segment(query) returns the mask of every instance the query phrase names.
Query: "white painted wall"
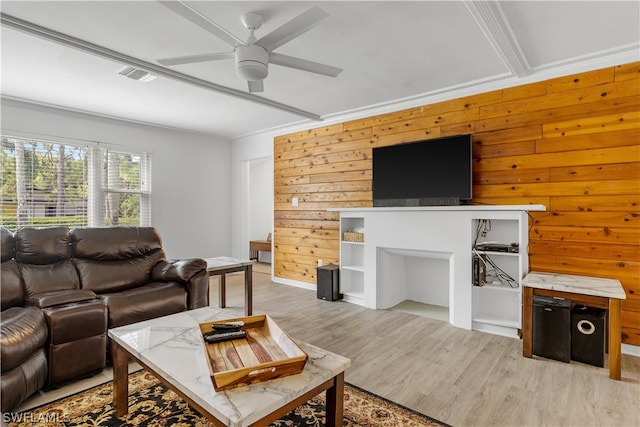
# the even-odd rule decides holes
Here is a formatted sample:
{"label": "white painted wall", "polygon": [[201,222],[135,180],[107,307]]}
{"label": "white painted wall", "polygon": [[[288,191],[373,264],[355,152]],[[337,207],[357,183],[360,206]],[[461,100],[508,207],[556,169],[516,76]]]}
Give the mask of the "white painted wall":
{"label": "white painted wall", "polygon": [[[268,214],[270,223],[267,233],[273,232],[273,139],[274,135],[269,132],[232,141],[231,168],[231,253],[233,257],[247,259],[249,255],[249,241],[254,237],[251,224],[255,215],[250,213],[250,201],[252,197],[250,193],[251,185],[251,164],[257,161],[269,171],[270,178],[261,188],[261,193],[265,197],[261,203],[261,209],[268,209],[270,213]],[[265,239],[266,235],[259,234],[258,239]]]}
{"label": "white painted wall", "polygon": [[[273,222],[273,170],[272,163],[270,158],[254,160],[249,161],[249,187],[248,204],[249,234],[250,240],[265,240],[268,234],[272,232]],[[272,257],[272,252],[261,251],[258,255],[258,261],[271,263]]]}
{"label": "white painted wall", "polygon": [[273,173],[272,164],[269,158],[265,159],[255,160],[249,162],[249,233],[250,240],[264,240],[271,231],[273,223]]}
{"label": "white painted wall", "polygon": [[203,257],[229,255],[231,248],[231,142],[224,140],[163,128],[123,121],[11,100],[2,99],[1,122],[2,133],[8,135],[39,138],[62,142],[77,143],[81,140],[96,141],[152,153],[152,225],[158,229],[163,239],[163,246],[169,258]]}

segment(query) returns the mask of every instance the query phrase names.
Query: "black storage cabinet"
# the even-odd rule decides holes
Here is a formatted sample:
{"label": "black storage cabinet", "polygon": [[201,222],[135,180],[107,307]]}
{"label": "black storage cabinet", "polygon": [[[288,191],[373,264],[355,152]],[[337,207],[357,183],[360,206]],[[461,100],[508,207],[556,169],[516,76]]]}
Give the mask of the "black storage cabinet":
{"label": "black storage cabinet", "polygon": [[600,367],[604,367],[605,342],[606,310],[582,305],[576,305],[571,312],[571,359],[580,362]]}
{"label": "black storage cabinet", "polygon": [[330,301],[334,301],[342,299],[342,295],[339,291],[339,266],[331,264],[327,265],[328,266],[317,267],[317,298],[320,299]]}
{"label": "black storage cabinet", "polygon": [[547,358],[569,363],[571,359],[571,313],[570,308],[571,304],[570,300],[556,298],[544,296],[534,296],[533,301],[533,354]]}

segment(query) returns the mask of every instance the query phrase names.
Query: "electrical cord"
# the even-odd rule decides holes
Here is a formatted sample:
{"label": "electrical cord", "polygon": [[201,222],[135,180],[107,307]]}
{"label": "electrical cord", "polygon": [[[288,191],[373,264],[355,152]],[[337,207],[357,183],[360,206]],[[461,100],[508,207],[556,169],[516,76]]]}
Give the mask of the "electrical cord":
{"label": "electrical cord", "polygon": [[[484,253],[486,264],[490,265],[493,270],[494,276],[502,284],[506,283],[512,288],[518,288],[519,286],[518,282],[512,277],[498,266],[491,258],[491,257]],[[487,267],[487,276],[489,276],[488,269]]]}
{"label": "electrical cord", "polygon": [[489,220],[483,219],[479,219],[476,226],[476,233],[473,248],[475,248],[477,244],[478,240],[481,234],[484,237],[491,229],[491,221]]}
{"label": "electrical cord", "polygon": [[485,281],[479,285],[491,284],[494,280],[498,280],[502,284],[507,284],[512,288],[518,288],[520,283],[516,280],[497,265],[486,252],[480,253],[477,249],[477,244],[480,236],[486,237],[487,232],[491,231],[491,220],[483,219],[479,219],[476,228],[476,234],[472,251],[478,257],[485,267]]}

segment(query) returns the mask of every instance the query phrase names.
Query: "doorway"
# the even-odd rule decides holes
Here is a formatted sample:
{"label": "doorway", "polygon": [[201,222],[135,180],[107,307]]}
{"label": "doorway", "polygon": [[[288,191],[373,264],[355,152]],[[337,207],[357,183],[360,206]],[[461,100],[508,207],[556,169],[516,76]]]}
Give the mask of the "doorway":
{"label": "doorway", "polygon": [[[267,240],[268,236],[272,233],[273,223],[273,196],[274,192],[273,183],[273,170],[271,158],[261,158],[248,160],[248,171],[247,212],[247,228],[248,240]],[[258,257],[259,263],[272,263],[272,252],[260,251]]]}

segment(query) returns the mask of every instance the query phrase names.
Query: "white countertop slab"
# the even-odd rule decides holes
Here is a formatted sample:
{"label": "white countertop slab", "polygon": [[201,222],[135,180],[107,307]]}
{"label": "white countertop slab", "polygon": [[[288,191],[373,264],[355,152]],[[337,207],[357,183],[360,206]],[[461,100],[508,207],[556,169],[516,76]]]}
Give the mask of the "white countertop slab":
{"label": "white countertop slab", "polygon": [[527,287],[557,291],[619,299],[626,299],[626,294],[619,280],[584,276],[531,271],[522,281],[522,285]]}
{"label": "white countertop slab", "polygon": [[338,207],[334,208],[327,208],[327,211],[352,212],[383,212],[406,211],[546,211],[546,206],[539,204],[531,204],[529,205],[470,205],[448,206],[417,206],[395,207],[367,207],[345,208]]}
{"label": "white countertop slab", "polygon": [[351,363],[349,359],[302,342],[296,341],[299,346],[309,357],[302,373],[266,381],[225,391],[216,392],[211,381],[207,357],[198,325],[201,323],[234,317],[227,310],[205,307],[109,330],[109,336],[143,363],[170,382],[187,396],[228,426],[246,426],[267,415],[347,369]]}
{"label": "white countertop slab", "polygon": [[203,259],[207,262],[207,270],[210,271],[218,269],[223,269],[227,268],[244,266],[252,264],[252,261],[248,260],[244,260],[230,257],[214,257],[212,258],[207,258]]}

